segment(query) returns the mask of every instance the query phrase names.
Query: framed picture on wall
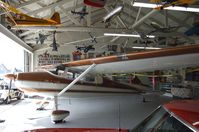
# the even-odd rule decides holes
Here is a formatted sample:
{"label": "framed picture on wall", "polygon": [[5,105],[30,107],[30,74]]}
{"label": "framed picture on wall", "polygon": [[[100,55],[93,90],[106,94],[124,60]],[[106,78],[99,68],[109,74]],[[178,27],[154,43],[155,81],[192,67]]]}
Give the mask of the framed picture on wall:
{"label": "framed picture on wall", "polygon": [[95,57],[95,53],[88,53],[88,58],[94,58]]}

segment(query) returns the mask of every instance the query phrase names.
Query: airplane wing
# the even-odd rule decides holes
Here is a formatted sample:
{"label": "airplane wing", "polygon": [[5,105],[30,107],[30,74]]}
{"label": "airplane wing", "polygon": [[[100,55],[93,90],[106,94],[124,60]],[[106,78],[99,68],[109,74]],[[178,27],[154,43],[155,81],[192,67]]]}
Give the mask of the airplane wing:
{"label": "airplane wing", "polygon": [[150,71],[167,69],[182,68],[184,67],[199,66],[199,61],[197,61],[199,57],[199,45],[192,45],[190,46],[184,46],[172,48],[168,48],[157,50],[152,51],[136,52],[133,53],[116,55],[104,57],[90,59],[75,61],[64,63],[65,66],[70,68],[74,68],[84,70],[94,63],[97,64],[93,70],[92,72],[99,73],[122,73],[139,72]]}
{"label": "airplane wing", "polygon": [[8,4],[1,1],[0,2],[0,7],[4,8],[6,11],[15,13],[16,14],[21,14],[22,16],[22,14],[26,16],[27,16],[27,15],[21,12],[15,8],[9,5]]}
{"label": "airplane wing", "polygon": [[160,10],[161,10],[168,7],[173,6],[185,6],[186,7],[188,5],[193,4],[197,1],[193,0],[175,0],[177,1],[173,1],[169,2],[169,1],[161,6],[156,7],[155,9]]}

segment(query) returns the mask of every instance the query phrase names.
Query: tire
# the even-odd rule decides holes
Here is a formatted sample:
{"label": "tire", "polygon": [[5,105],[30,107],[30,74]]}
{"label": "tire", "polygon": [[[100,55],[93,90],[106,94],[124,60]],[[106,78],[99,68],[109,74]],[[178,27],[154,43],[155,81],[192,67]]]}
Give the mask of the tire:
{"label": "tire", "polygon": [[10,30],[11,28],[10,24],[9,26],[8,24],[7,29]]}
{"label": "tire", "polygon": [[24,93],[19,93],[21,94],[17,97],[17,101],[18,100],[24,99]]}
{"label": "tire", "polygon": [[5,104],[10,104],[11,100],[10,96],[9,96],[5,99],[4,103],[5,101]]}

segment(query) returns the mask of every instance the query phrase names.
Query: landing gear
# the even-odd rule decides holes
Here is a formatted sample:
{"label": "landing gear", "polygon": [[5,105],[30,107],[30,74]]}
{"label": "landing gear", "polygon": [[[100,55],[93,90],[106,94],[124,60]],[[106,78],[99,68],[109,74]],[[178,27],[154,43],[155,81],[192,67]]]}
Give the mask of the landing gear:
{"label": "landing gear", "polygon": [[55,96],[54,97],[54,104],[55,110],[52,112],[51,117],[51,121],[54,123],[63,123],[65,118],[68,116],[69,116],[70,112],[66,110],[58,110],[58,99],[57,97],[62,95],[64,93],[78,81],[84,76],[97,65],[93,63],[92,65],[87,68],[84,72],[75,79],[66,87],[58,94]]}
{"label": "landing gear", "polygon": [[56,124],[59,123],[64,123],[65,122],[64,119],[69,116],[70,112],[66,110],[54,110],[51,115],[51,121]]}
{"label": "landing gear", "polygon": [[57,96],[54,96],[54,103],[55,107],[54,105],[55,109],[51,114],[51,122],[56,123],[54,124],[60,123],[64,123],[65,121],[64,120],[68,115],[69,117],[70,112],[66,110],[58,110],[58,100]]}

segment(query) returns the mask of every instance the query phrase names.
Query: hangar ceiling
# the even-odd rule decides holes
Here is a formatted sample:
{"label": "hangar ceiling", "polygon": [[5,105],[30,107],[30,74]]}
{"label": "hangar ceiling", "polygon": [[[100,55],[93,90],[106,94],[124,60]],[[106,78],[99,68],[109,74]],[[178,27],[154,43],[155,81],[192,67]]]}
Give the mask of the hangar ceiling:
{"label": "hangar ceiling", "polygon": [[[124,46],[126,48],[130,48],[133,46],[141,46],[168,47],[183,45],[196,44],[199,42],[199,37],[196,35],[188,36],[184,34],[187,30],[191,28],[195,24],[199,17],[199,13],[193,12],[162,10],[161,11],[150,9],[152,8],[136,7],[133,6],[133,0],[107,0],[105,7],[101,8],[97,8],[89,6],[86,7],[86,12],[89,13],[82,18],[84,19],[80,19],[80,15],[76,15],[71,13],[71,11],[81,11],[84,6],[83,0],[15,0],[7,0],[8,3],[18,9],[22,12],[31,16],[41,18],[50,18],[54,12],[59,12],[61,19],[61,28],[57,29],[56,36],[56,42],[61,46],[59,47],[70,45],[80,45],[91,44],[96,45],[101,49],[105,46],[111,44],[116,44]],[[47,30],[41,27],[36,29],[26,28],[19,28],[11,29],[17,36],[35,51],[45,50],[49,48],[53,41],[53,34],[54,28],[50,27]],[[123,33],[138,34],[141,36],[149,34],[155,35],[155,38],[151,39],[145,38],[122,37],[104,36],[104,33]],[[103,17],[109,13],[118,6],[123,6],[123,10],[119,15],[112,19],[110,23],[102,23]],[[39,34],[46,36],[43,44],[36,43]],[[160,26],[169,30],[157,30],[152,26],[152,22]],[[91,36],[96,37],[97,43],[91,43]],[[192,5],[190,6],[198,8],[198,5]],[[146,0],[141,2],[150,3]],[[9,23],[4,23],[5,26],[9,25]],[[4,13],[2,11],[1,15],[2,17]]]}

